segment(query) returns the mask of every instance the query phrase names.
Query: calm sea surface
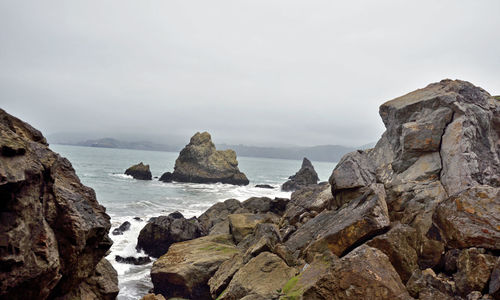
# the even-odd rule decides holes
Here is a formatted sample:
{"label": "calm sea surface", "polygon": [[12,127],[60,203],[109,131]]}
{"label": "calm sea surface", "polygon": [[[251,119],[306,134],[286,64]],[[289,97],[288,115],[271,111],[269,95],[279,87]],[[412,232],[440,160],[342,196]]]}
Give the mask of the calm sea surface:
{"label": "calm sea surface", "polygon": [[[117,149],[83,147],[62,145],[51,145],[50,148],[70,160],[82,182],[96,191],[98,201],[107,208],[107,213],[111,216],[112,230],[125,221],[131,222],[131,230],[122,235],[116,236],[110,235],[114,242],[108,258],[118,272],[120,289],[119,300],[140,299],[152,286],[149,275],[151,265],[135,266],[114,262],[115,255],[128,256],[141,256],[135,249],[138,234],[150,217],[168,214],[177,210],[181,212],[185,217],[198,216],[215,203],[231,198],[243,200],[253,196],[289,197],[290,193],[280,191],[279,186],[300,168],[302,161],[262,158],[238,157],[240,171],[245,173],[250,181],[249,185],[244,187],[222,184],[163,183],[155,179],[151,181],[139,181],[123,174],[128,167],[141,161],[150,165],[153,176],[161,176],[164,172],[173,170],[178,153]],[[312,162],[322,182],[327,180],[336,163]],[[274,190],[255,188],[255,184],[269,184],[275,187]],[[133,220],[134,217],[140,217],[142,221]]]}

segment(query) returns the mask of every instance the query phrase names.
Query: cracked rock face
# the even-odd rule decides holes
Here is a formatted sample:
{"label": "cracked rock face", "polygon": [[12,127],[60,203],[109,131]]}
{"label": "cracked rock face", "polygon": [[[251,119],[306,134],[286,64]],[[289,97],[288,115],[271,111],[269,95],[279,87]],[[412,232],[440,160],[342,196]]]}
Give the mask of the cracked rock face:
{"label": "cracked rock face", "polygon": [[[84,297],[87,292],[97,293],[101,299],[114,298],[118,292],[115,272],[105,272],[112,278],[108,281],[97,278],[96,267],[112,244],[108,236],[110,225],[109,217],[102,206],[96,200],[95,192],[81,183],[69,161],[50,150],[42,134],[28,124],[0,110],[0,255],[0,299],[31,299],[64,298],[69,292],[73,296]],[[96,285],[106,282],[107,288],[103,289]],[[103,261],[100,266],[110,264]]]}

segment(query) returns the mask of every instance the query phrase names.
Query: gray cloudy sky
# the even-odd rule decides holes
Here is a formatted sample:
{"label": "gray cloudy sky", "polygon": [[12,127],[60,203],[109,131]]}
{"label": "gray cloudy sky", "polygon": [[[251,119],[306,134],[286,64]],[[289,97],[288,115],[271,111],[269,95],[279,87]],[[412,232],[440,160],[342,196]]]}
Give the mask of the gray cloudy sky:
{"label": "gray cloudy sky", "polygon": [[111,135],[135,138],[166,137],[160,142],[169,143],[167,137],[177,136],[185,140],[197,130],[210,130],[216,143],[319,145],[324,144],[359,145],[377,140],[384,129],[378,114],[379,104],[443,78],[468,80],[494,94],[500,94],[500,1],[440,1],[315,1],[269,0],[185,1],[150,0],[48,1],[0,0],[0,107],[30,123],[48,135],[59,132],[90,132],[98,137]]}

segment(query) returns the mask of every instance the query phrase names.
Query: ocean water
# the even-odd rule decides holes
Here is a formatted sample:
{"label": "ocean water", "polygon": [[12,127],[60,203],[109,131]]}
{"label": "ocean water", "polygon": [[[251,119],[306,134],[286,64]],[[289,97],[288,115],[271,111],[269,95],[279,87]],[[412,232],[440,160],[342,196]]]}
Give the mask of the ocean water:
{"label": "ocean water", "polygon": [[[152,288],[149,274],[152,263],[140,266],[118,263],[114,259],[116,255],[125,256],[142,256],[135,249],[139,233],[149,218],[179,211],[186,217],[198,216],[215,203],[231,198],[244,200],[254,196],[281,197],[289,198],[291,193],[280,191],[279,186],[300,168],[302,161],[262,158],[238,157],[239,167],[247,176],[250,181],[249,186],[237,186],[222,184],[164,183],[154,179],[150,181],[140,181],[123,174],[128,167],[141,161],[150,165],[153,176],[161,176],[164,172],[173,170],[178,153],[70,146],[64,145],[50,145],[51,149],[69,159],[83,184],[93,188],[96,192],[99,203],[105,206],[112,222],[111,231],[125,221],[131,222],[131,228],[122,235],[110,235],[114,242],[108,259],[118,272],[120,292],[118,296],[119,300],[139,299]],[[312,161],[321,181],[327,181],[336,163],[319,162]],[[267,189],[255,188],[256,184],[271,184],[275,189]],[[141,221],[134,220],[133,217],[140,217]]]}

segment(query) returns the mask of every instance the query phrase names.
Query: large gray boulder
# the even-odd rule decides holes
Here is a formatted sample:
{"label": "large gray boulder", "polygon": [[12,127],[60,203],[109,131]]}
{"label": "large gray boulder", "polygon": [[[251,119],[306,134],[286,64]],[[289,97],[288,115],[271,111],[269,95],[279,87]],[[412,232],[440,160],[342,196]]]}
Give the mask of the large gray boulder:
{"label": "large gray boulder", "polygon": [[100,299],[112,299],[118,293],[116,272],[103,258],[113,243],[108,236],[110,226],[110,218],[106,213],[104,207],[97,202],[94,190],[82,184],[69,161],[50,150],[46,141],[42,134],[28,124],[12,116],[0,109],[0,197],[1,201],[0,224],[0,299],[40,299],[55,298],[68,299],[75,295],[81,298],[96,297]]}
{"label": "large gray boulder", "polygon": [[191,139],[189,144],[181,151],[175,163],[174,171],[171,177],[173,181],[183,182],[206,183],[216,183],[218,182],[237,185],[248,185],[249,181],[244,173],[240,172],[238,166],[238,162],[236,158],[236,153],[232,150],[227,150],[221,151],[216,149],[208,132],[201,133],[197,132]]}
{"label": "large gray boulder", "polygon": [[128,168],[125,172],[125,174],[131,176],[135,179],[142,180],[151,180],[152,176],[149,165],[144,165],[143,162],[139,162],[141,163],[132,166]]}
{"label": "large gray boulder", "polygon": [[289,177],[289,180],[282,185],[281,189],[284,191],[293,191],[299,189],[308,185],[315,184],[320,180],[311,162],[307,158],[303,158],[302,166],[297,173]]}

